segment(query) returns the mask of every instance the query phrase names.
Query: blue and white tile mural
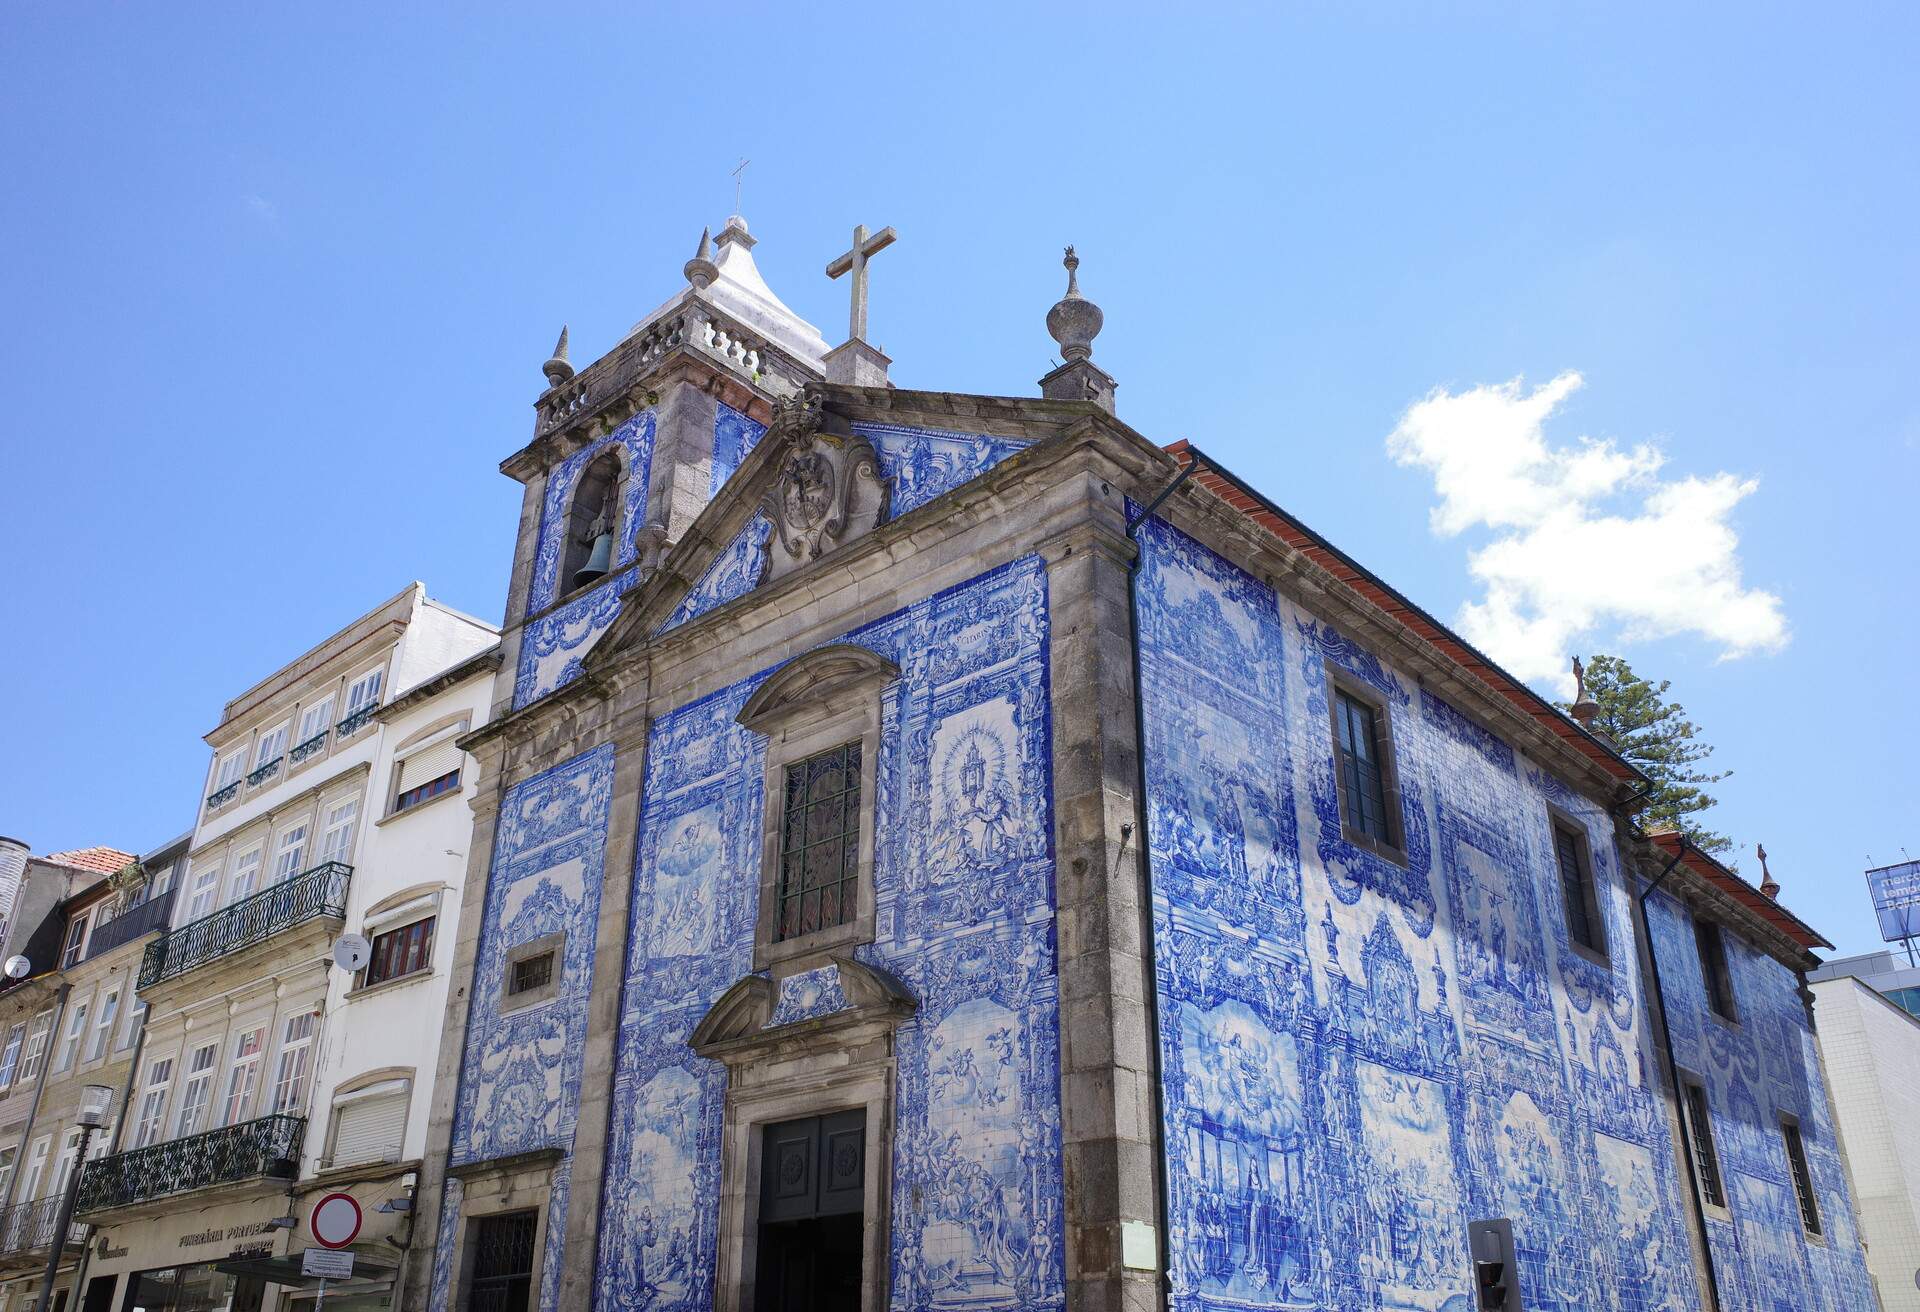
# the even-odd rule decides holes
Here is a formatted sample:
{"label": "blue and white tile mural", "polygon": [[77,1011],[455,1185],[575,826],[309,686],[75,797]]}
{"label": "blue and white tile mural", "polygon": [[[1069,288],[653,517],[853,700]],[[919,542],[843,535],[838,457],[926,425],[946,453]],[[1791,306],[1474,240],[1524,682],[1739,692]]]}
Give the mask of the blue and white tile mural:
{"label": "blue and white tile mural", "polygon": [[[1698,1308],[1677,1159],[1665,1108],[1649,1087],[1652,1065],[1632,948],[1631,910],[1605,812],[1526,763],[1512,748],[1258,580],[1157,520],[1143,526],[1139,592],[1169,1179],[1173,1301],[1175,1308],[1464,1309],[1470,1306],[1467,1221],[1500,1215],[1513,1219],[1528,1309],[1676,1312]],[[1727,1160],[1737,1221],[1719,1240],[1744,1282],[1729,1308],[1870,1307],[1812,1057],[1790,977],[1750,988],[1793,1015],[1754,1015],[1742,1035],[1701,1037],[1704,997],[1688,996],[1677,1028],[1715,1076],[1715,1107],[1776,1107],[1803,1116],[1835,1243],[1803,1242],[1777,1131]],[[1404,814],[1404,863],[1357,848],[1342,837],[1329,726],[1329,666],[1372,687],[1386,701]],[[1588,829],[1612,961],[1603,963],[1570,948],[1553,864],[1548,803]],[[1689,934],[1671,926],[1659,935],[1668,977],[1698,977]],[[1783,968],[1743,949],[1740,980]],[[1759,1070],[1761,1049],[1777,1054],[1777,1070]]]}
{"label": "blue and white tile mural", "polygon": [[[614,763],[614,748],[603,746],[513,785],[505,793],[500,807],[476,960],[449,1159],[454,1167],[554,1148],[562,1153],[548,1207],[540,1307],[550,1312],[557,1295],[575,1122],[577,1111]],[[550,935],[562,935],[557,990],[551,999],[502,1013],[504,966],[510,949]],[[448,1181],[434,1275],[434,1308],[444,1307],[461,1191],[458,1179]]]}
{"label": "blue and white tile mural", "polygon": [[[1649,900],[1648,917],[1666,993],[1671,1002],[1676,1061],[1701,1080],[1708,1094],[1716,1146],[1726,1183],[1730,1220],[1710,1219],[1708,1227],[1730,1308],[1822,1312],[1872,1308],[1871,1283],[1862,1258],[1847,1184],[1811,1029],[1797,994],[1798,982],[1786,968],[1728,934],[1725,941],[1738,1021],[1727,1023],[1708,1009],[1692,924],[1685,910],[1663,892]],[[1782,1114],[1798,1119],[1826,1243],[1806,1244],[1780,1125]]]}
{"label": "blue and white tile mural", "polygon": [[[1058,1307],[1064,1303],[1045,572],[1031,557],[929,598],[843,637],[897,663],[902,676],[884,689],[875,804],[876,941],[855,955],[897,977],[919,1002],[898,1033],[890,1298],[896,1309]],[[686,1047],[691,1030],[726,989],[751,972],[762,823],[765,740],[734,720],[763,674],[660,717],[651,733],[635,867],[598,1264],[599,1307],[709,1309],[716,1267],[724,1069]],[[830,968],[781,980],[772,1026],[824,1015],[846,1004]]]}
{"label": "blue and white tile mural", "polygon": [[523,626],[512,705],[516,710],[572,682],[582,671],[584,658],[618,616],[624,595],[640,582],[637,575],[631,572],[614,577]]}
{"label": "blue and white tile mural", "polygon": [[708,498],[715,496],[767,431],[765,426],[723,403],[717,403]]}

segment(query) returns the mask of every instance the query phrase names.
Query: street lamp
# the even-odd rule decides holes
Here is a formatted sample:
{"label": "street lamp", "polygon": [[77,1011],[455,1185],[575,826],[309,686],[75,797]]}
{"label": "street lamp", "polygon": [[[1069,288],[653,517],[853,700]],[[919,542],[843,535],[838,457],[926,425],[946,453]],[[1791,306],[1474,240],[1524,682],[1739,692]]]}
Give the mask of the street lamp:
{"label": "street lamp", "polygon": [[50,1240],[48,1260],[36,1312],[49,1312],[57,1274],[76,1204],[81,1175],[85,1166],[88,1144],[94,1132],[104,1126],[113,1103],[114,1089],[101,1085],[87,1085],[82,1087],[76,1121],[80,1135],[73,1169],[68,1178],[57,1221]]}

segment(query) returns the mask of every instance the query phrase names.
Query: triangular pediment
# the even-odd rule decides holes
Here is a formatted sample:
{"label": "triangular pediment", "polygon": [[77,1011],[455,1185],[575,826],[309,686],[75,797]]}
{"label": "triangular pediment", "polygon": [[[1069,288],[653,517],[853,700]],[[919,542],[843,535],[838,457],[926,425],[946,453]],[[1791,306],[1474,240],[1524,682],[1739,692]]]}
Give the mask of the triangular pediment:
{"label": "triangular pediment", "polygon": [[1084,420],[1088,407],[1051,401],[935,393],[910,393],[815,384],[776,404],[770,428],[645,581],[626,597],[620,616],[587,658],[588,669],[616,662],[617,653],[655,638],[848,546],[880,525],[929,503],[1028,447]]}

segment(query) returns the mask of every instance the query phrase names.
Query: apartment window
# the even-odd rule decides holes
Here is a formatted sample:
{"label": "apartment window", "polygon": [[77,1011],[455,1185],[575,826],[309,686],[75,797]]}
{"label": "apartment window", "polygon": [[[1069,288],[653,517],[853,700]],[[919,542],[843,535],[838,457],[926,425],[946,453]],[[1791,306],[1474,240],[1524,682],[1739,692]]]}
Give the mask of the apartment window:
{"label": "apartment window", "polygon": [[376,1161],[397,1161],[401,1159],[411,1085],[406,1078],[384,1080],[335,1096],[330,1121],[331,1146],[328,1155],[333,1168]]}
{"label": "apartment window", "polygon": [[101,1001],[99,1015],[87,1045],[85,1060],[91,1063],[105,1054],[114,1024],[118,1018],[121,990],[117,988],[105,994]]}
{"label": "apartment window", "polygon": [[193,878],[183,923],[199,919],[210,913],[213,909],[222,867],[217,861],[203,865],[197,862],[193,866]]}
{"label": "apartment window", "polygon": [[285,1025],[276,1074],[272,1111],[276,1114],[299,1115],[304,1109],[312,1044],[317,1026],[318,1012],[308,1012],[288,1018]]}
{"label": "apartment window", "polygon": [[[369,986],[430,969],[433,937],[436,917],[430,917],[375,935],[371,944],[371,956],[365,975],[364,984]],[[544,958],[550,980],[552,959],[550,954]]]}
{"label": "apartment window", "polygon": [[78,1053],[85,1031],[90,1005],[90,1000],[69,1008],[67,1025],[58,1051],[54,1068],[55,1073],[63,1072],[71,1068]]}
{"label": "apartment window", "polygon": [[1727,1021],[1737,1021],[1737,1014],[1733,986],[1723,933],[1717,923],[1696,917],[1694,921],[1696,943],[1708,1006],[1714,1014]]}
{"label": "apartment window", "polygon": [[78,1160],[80,1146],[81,1132],[78,1128],[68,1131],[64,1136],[53,1185],[47,1197],[59,1198],[64,1195],[71,1174]]}
{"label": "apartment window", "polygon": [[1717,1156],[1706,1089],[1696,1077],[1681,1074],[1682,1099],[1698,1183],[1703,1199],[1708,1206],[1721,1209],[1726,1208],[1726,1197]]}
{"label": "apartment window", "polygon": [[32,1020],[25,1039],[17,1079],[22,1082],[37,1078],[44,1064],[47,1046],[53,1021],[52,1011],[44,1011]]}
{"label": "apartment window", "polygon": [[467,1305],[478,1312],[526,1312],[531,1302],[534,1247],[538,1217],[534,1210],[475,1218],[470,1235],[472,1251],[470,1300]]}
{"label": "apartment window", "polygon": [[257,1027],[237,1035],[224,1109],[223,1124],[234,1125],[246,1120],[257,1085],[266,1031],[264,1027]]}
{"label": "apartment window", "polygon": [[218,1048],[218,1043],[209,1043],[196,1048],[191,1055],[176,1123],[175,1138],[182,1138],[195,1134],[208,1127],[207,1114],[212,1097],[212,1088]]}
{"label": "apartment window", "polygon": [[51,1145],[51,1136],[43,1136],[32,1144],[19,1202],[35,1201]]}
{"label": "apartment window", "polygon": [[256,771],[280,759],[286,749],[289,727],[286,723],[282,723],[261,736],[256,745],[253,767]]}
{"label": "apartment window", "polygon": [[458,788],[464,756],[456,740],[467,729],[464,721],[449,727],[396,761],[394,767],[392,812],[399,812]]}
{"label": "apartment window", "polygon": [[140,1036],[147,1011],[147,1004],[136,995],[129,1010],[127,1023],[115,1048],[116,1052],[123,1051],[133,1046]]}
{"label": "apartment window", "polygon": [[[13,1084],[24,1038],[26,1027],[25,1023],[15,1023],[7,1033],[4,1049],[0,1049],[0,1089],[6,1089]],[[0,1198],[5,1195],[0,1191]]]}
{"label": "apartment window", "polygon": [[1817,1199],[1812,1182],[1799,1121],[1791,1116],[1782,1116],[1781,1129],[1786,1153],[1804,1228],[1808,1235],[1816,1238],[1822,1236],[1823,1230]]}
{"label": "apartment window", "polygon": [[10,1146],[4,1149],[0,1149],[0,1199],[5,1197],[16,1164],[17,1152],[17,1147]]}
{"label": "apartment window", "polygon": [[347,863],[350,857],[358,806],[357,798],[350,798],[328,807],[322,831],[319,853],[319,863],[334,862]]}
{"label": "apartment window", "polygon": [[216,792],[239,781],[245,769],[246,754],[244,749],[232,753],[221,759],[218,764],[214,789]]}
{"label": "apartment window", "polygon": [[1402,860],[1399,802],[1391,751],[1387,706],[1337,674],[1332,676],[1331,713],[1343,837],[1349,842],[1394,860]]}
{"label": "apartment window", "polygon": [[81,959],[91,912],[87,911],[75,915],[70,922],[61,957],[61,969],[68,969],[79,963]]}
{"label": "apartment window", "polygon": [[383,669],[375,669],[355,680],[348,688],[344,718],[350,717],[356,713],[378,702],[383,680]]}
{"label": "apartment window", "polygon": [[862,744],[855,740],[786,766],[778,915],[775,941],[790,940],[850,922],[857,910],[860,856]]}
{"label": "apartment window", "polygon": [[331,728],[334,700],[329,696],[318,702],[311,704],[303,710],[295,738],[296,745],[302,745],[323,734]]}
{"label": "apartment window", "polygon": [[1590,850],[1584,829],[1556,816],[1550,821],[1569,940],[1576,945],[1602,957],[1606,952],[1606,941],[1596,882],[1592,870]]}
{"label": "apartment window", "polygon": [[303,823],[293,827],[283,834],[277,849],[274,862],[273,879],[275,883],[284,882],[303,870],[309,826]]}
{"label": "apartment window", "polygon": [[132,1148],[145,1147],[159,1139],[167,1095],[172,1077],[174,1060],[170,1057],[149,1063],[146,1083],[143,1089],[140,1108],[135,1124]]}
{"label": "apartment window", "polygon": [[228,904],[242,901],[257,891],[264,852],[263,848],[256,847],[236,858],[227,898]]}

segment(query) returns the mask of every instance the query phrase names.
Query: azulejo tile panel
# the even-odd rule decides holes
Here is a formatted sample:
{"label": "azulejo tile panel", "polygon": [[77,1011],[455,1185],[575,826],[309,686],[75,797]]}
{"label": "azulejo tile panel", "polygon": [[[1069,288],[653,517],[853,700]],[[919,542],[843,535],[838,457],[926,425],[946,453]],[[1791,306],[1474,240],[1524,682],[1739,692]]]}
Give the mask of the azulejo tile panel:
{"label": "azulejo tile panel", "polygon": [[654,411],[646,410],[629,418],[615,430],[569,456],[550,470],[543,503],[540,533],[529,589],[528,613],[535,614],[545,610],[567,590],[558,575],[565,552],[566,526],[575,488],[584,469],[606,451],[618,447],[625,480],[615,565],[627,565],[637,558],[639,532],[645,508],[657,420]]}
{"label": "azulejo tile panel", "polygon": [[694,585],[681,599],[656,632],[665,632],[747,593],[760,583],[766,574],[771,523],[764,513],[755,513],[745,526],[709,565]]}
{"label": "azulejo tile panel", "polygon": [[854,431],[872,442],[880,460],[883,476],[892,482],[891,515],[896,518],[983,474],[999,462],[1032,444],[1028,441],[916,427],[876,424],[855,424]]}
{"label": "azulejo tile panel", "polygon": [[716,495],[766,433],[766,427],[724,403],[717,403],[710,477],[709,498]]}
{"label": "azulejo tile panel", "polygon": [[[1873,1307],[1844,1166],[1837,1143],[1813,1035],[1792,972],[1731,934],[1724,935],[1738,1019],[1728,1023],[1709,1010],[1692,923],[1682,905],[1660,891],[1648,899],[1648,918],[1673,1028],[1676,1060],[1706,1086],[1717,1152],[1725,1173],[1731,1222],[1708,1227],[1732,1307],[1763,1309],[1786,1307],[1822,1312]],[[1826,1237],[1825,1244],[1806,1243],[1780,1125],[1782,1115],[1797,1117]]]}
{"label": "azulejo tile panel", "polygon": [[[1048,693],[1045,569],[1032,557],[1001,568],[844,636],[896,662],[903,674],[884,690],[875,804],[877,938],[856,956],[897,976],[919,1001],[917,1013],[898,1030],[891,1264],[891,1304],[898,1309],[1060,1307],[1064,1300]],[[660,717],[651,734],[635,868],[597,1275],[599,1307],[710,1308],[718,1250],[720,1138],[725,1104],[725,1071],[686,1048],[687,1035],[722,992],[751,970],[763,799],[764,742],[734,719],[764,674]],[[782,980],[773,1024],[814,1017],[845,1005],[831,969]]]}
{"label": "azulejo tile panel", "polygon": [[513,705],[516,710],[572,682],[582,671],[584,658],[618,616],[624,595],[639,582],[637,574],[630,572],[608,581],[523,626],[516,675]]}
{"label": "azulejo tile panel", "polygon": [[[449,1157],[456,1166],[545,1149],[561,1150],[548,1210],[540,1305],[549,1312],[557,1295],[573,1137],[577,1109],[614,759],[612,746],[603,746],[508,787],[500,807],[475,967]],[[504,967],[511,948],[559,934],[558,990],[544,1003],[504,1010]],[[443,1302],[461,1191],[457,1180],[448,1183],[434,1279],[436,1308]]]}
{"label": "azulejo tile panel", "polygon": [[[1650,1073],[1647,1025],[1633,949],[1630,894],[1612,848],[1612,819],[1440,699],[1249,575],[1157,520],[1144,524],[1138,589],[1169,1186],[1173,1305],[1179,1309],[1386,1308],[1450,1312],[1471,1306],[1465,1225],[1478,1217],[1512,1217],[1528,1308],[1676,1312],[1698,1308],[1674,1138]],[[1737,986],[1758,1000],[1745,1039],[1715,1035],[1698,992],[1676,1002],[1676,1030],[1716,1078],[1715,1104],[1735,1120],[1766,1121],[1775,1106],[1806,1118],[1817,1182],[1837,1218],[1847,1207],[1817,1074],[1790,975],[1741,947]],[[1857,1243],[1836,1223],[1826,1246],[1800,1240],[1778,1134],[1746,1136],[1727,1164],[1757,1181],[1716,1244],[1745,1308],[1867,1306]],[[1369,685],[1385,700],[1400,779],[1407,859],[1392,862],[1345,841],[1334,779],[1327,667]],[[1588,830],[1610,955],[1599,961],[1570,948],[1553,863],[1549,803]],[[1655,928],[1667,978],[1692,972],[1691,935]]]}

